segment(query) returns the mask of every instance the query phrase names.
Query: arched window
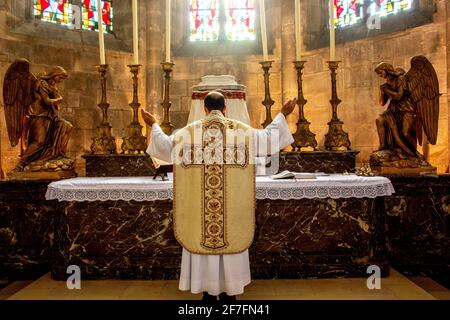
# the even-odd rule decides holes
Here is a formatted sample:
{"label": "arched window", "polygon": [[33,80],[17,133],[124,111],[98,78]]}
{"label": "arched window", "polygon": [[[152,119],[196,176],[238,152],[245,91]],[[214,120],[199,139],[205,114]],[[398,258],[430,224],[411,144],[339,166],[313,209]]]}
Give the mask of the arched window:
{"label": "arched window", "polygon": [[385,17],[390,15],[408,11],[412,8],[414,0],[334,0],[336,11],[335,9],[336,17],[336,25],[341,28],[350,26],[366,21],[368,17],[373,16]]}
{"label": "arched window", "polygon": [[254,0],[189,0],[190,4],[190,42],[197,42],[232,41],[252,41],[256,40],[255,25],[255,13]]}
{"label": "arched window", "polygon": [[[73,28],[98,31],[98,18],[99,14],[96,0],[83,0],[79,1],[69,0],[34,0],[34,17],[42,21],[67,26]],[[102,7],[101,14],[105,32],[109,33],[113,33],[113,15],[112,0],[102,0]]]}
{"label": "arched window", "polygon": [[[335,6],[336,38],[336,43],[340,44],[390,33],[403,31],[433,22],[434,15],[437,11],[437,4],[440,0],[333,0]],[[330,42],[329,35],[330,20],[329,13],[329,6],[330,0],[302,0],[303,7],[306,12],[304,22],[304,43],[307,50],[313,50],[328,47]]]}

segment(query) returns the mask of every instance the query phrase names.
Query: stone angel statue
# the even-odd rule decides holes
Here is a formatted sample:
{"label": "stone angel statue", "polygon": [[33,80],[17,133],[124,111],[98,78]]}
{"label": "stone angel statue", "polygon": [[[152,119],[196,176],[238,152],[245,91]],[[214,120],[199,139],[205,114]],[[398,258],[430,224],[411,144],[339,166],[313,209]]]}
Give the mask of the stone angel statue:
{"label": "stone angel statue", "polygon": [[395,68],[390,64],[385,62],[381,63],[376,67],[375,72],[386,81],[380,88],[379,103],[383,106],[387,106],[387,110],[380,115],[376,122],[380,144],[380,149],[371,156],[371,165],[375,167],[407,168],[414,169],[418,172],[424,172],[433,169],[418,151],[416,146],[422,145],[425,134],[430,144],[434,145],[437,141],[439,112],[439,98],[440,98],[438,77],[433,66],[425,56],[417,56],[411,59],[411,69],[407,73],[401,68]]}
{"label": "stone angel statue", "polygon": [[63,99],[58,90],[57,85],[69,77],[67,73],[62,67],[56,67],[50,72],[36,77],[30,71],[30,63],[24,59],[15,61],[7,70],[4,81],[3,95],[5,111],[5,118],[10,142],[12,147],[21,144],[20,162],[14,171],[9,176],[13,178],[38,179],[53,178],[62,178],[74,175],[74,160],[66,157],[67,147],[72,129],[72,125],[58,116],[58,111],[62,109]]}

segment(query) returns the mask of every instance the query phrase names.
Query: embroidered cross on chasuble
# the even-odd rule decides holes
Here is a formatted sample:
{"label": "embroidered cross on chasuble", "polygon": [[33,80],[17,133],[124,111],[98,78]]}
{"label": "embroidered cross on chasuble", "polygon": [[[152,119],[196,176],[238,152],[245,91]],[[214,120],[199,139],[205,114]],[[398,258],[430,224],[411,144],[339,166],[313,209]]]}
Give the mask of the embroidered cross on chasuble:
{"label": "embroidered cross on chasuble", "polygon": [[191,253],[209,255],[236,254],[247,250],[253,242],[255,227],[255,165],[254,165],[252,128],[241,122],[225,118],[221,112],[213,110],[205,120],[195,122],[181,130],[174,136],[174,230],[176,238],[181,245]]}

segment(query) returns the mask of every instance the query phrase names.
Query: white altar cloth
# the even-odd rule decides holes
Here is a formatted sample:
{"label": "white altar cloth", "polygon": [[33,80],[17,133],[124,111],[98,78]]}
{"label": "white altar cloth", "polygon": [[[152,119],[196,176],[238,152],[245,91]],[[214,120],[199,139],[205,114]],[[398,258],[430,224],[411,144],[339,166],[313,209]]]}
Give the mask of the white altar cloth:
{"label": "white altar cloth", "polygon": [[[384,177],[364,177],[353,175],[332,175],[328,176],[320,176],[316,179],[300,180],[273,180],[268,177],[256,177],[256,199],[286,200],[338,198],[373,198],[392,195],[395,191],[390,180]],[[81,202],[86,201],[117,201],[121,200],[128,201],[161,201],[173,199],[172,181],[153,180],[153,177],[112,177],[110,178],[75,178],[51,183],[48,187],[46,195],[46,200],[71,201]]]}

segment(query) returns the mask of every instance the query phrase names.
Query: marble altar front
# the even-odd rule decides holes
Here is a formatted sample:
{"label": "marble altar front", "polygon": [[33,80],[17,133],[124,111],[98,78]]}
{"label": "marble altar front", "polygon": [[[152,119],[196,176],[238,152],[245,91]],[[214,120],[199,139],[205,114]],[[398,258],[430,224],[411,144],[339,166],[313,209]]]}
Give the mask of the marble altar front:
{"label": "marble altar front", "polygon": [[[274,181],[263,176],[257,179],[256,239],[250,249],[252,276],[259,279],[288,278],[365,276],[368,265],[379,265],[385,276],[388,272],[383,205],[383,197],[391,195],[394,191],[389,180],[381,177],[369,178],[352,176],[333,175],[313,180],[289,181]],[[154,181],[150,178],[131,178],[101,178],[97,179],[81,178],[52,183],[48,189],[47,198],[60,200],[55,216],[54,259],[51,265],[52,276],[56,279],[65,280],[67,266],[79,265],[85,279],[176,279],[180,269],[181,248],[174,238],[172,228],[172,182]]]}
{"label": "marble altar front", "polygon": [[[170,200],[154,202],[120,201],[96,202],[61,202],[44,199],[50,181],[0,181],[0,278],[12,281],[22,279],[34,279],[50,271],[51,265],[55,274],[63,275],[63,265],[70,256],[53,255],[62,248],[55,240],[55,226],[70,220],[76,229],[65,228],[58,237],[76,233],[77,227],[85,237],[80,242],[92,242],[88,249],[97,257],[102,255],[103,249],[112,250],[111,255],[103,257],[103,263],[92,260],[95,265],[88,268],[88,272],[93,276],[108,278],[109,273],[114,276],[150,278],[177,277],[179,265],[179,246],[171,237],[170,227],[161,226],[158,221],[169,216],[172,204]],[[339,257],[328,249],[338,248],[340,239],[326,234],[329,226],[338,222],[336,216],[345,215],[354,206],[363,208],[373,201],[368,198],[366,204],[358,199],[305,199],[301,200],[258,200],[258,234],[251,255],[254,276],[268,277],[276,273],[295,276],[298,272],[301,276],[312,275],[323,266],[322,277],[340,277],[339,264],[335,262]],[[387,260],[391,266],[402,273],[429,276],[450,288],[450,278],[450,175],[431,176],[389,177],[396,191],[394,195],[384,197],[384,208],[381,212],[386,222],[384,237],[387,241]],[[123,240],[117,241],[105,236],[112,228],[104,227],[91,236],[86,230],[107,224],[119,225],[120,221],[132,220],[117,231]],[[150,248],[146,252],[139,244],[135,229],[143,233],[152,232],[157,236],[149,241],[164,242]],[[310,226],[309,231],[316,235],[308,242],[302,243],[306,236],[286,237],[286,233],[277,228],[289,230],[292,226],[296,233]],[[292,244],[300,243],[300,249],[307,249],[304,254],[287,255],[293,252],[282,245],[288,241]],[[118,254],[129,249],[123,239],[133,239],[138,245],[125,254],[122,260]],[[122,266],[130,266],[113,271],[108,261],[123,261]],[[351,237],[351,233],[340,232],[339,225],[333,227],[341,238]],[[352,226],[348,230],[356,226],[350,215],[339,224],[346,226],[349,218]],[[341,252],[352,253],[351,248],[341,248]],[[75,209],[81,213],[79,219],[74,215]],[[322,213],[316,216],[314,208],[320,209]],[[100,239],[97,244],[85,239]],[[173,245],[174,251],[165,250]],[[144,270],[145,265],[155,267]],[[278,261],[284,262],[282,266],[277,266]],[[357,247],[365,246],[365,243],[359,243]],[[72,245],[64,244],[69,250]],[[163,262],[164,268],[157,268]],[[78,251],[76,244],[72,250]],[[271,245],[267,238],[273,239]],[[312,224],[311,217],[316,217]],[[66,216],[65,211],[72,213]],[[142,253],[133,257],[136,252]]]}

